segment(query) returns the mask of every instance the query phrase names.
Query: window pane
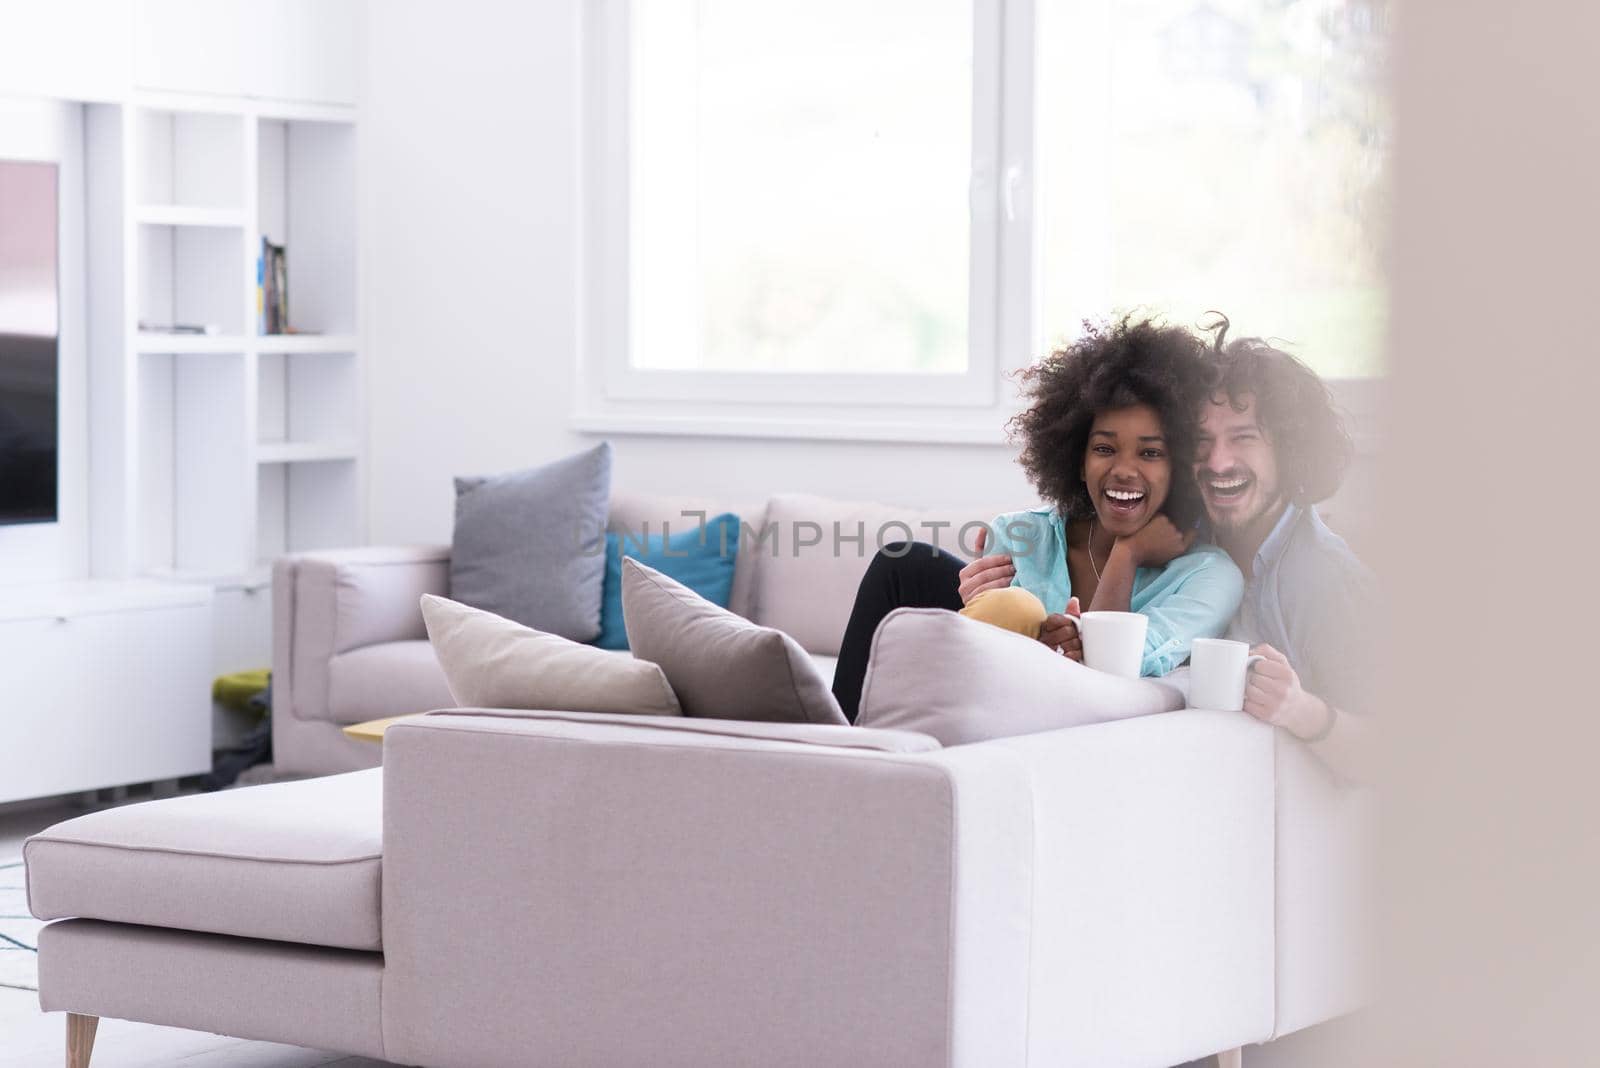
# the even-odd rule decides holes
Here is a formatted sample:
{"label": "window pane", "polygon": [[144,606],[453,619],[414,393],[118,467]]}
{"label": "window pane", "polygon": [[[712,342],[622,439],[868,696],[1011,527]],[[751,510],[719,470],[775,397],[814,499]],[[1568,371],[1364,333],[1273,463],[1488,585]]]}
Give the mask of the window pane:
{"label": "window pane", "polygon": [[736,371],[963,372],[967,365],[967,333],[973,0],[647,0],[632,4],[630,362],[638,368]]}
{"label": "window pane", "polygon": [[1230,316],[1233,336],[1274,336],[1327,377],[1379,374],[1387,305],[1380,264],[1387,210],[1388,112],[1382,78],[1386,24],[1383,0],[1039,0],[1039,99],[1043,236],[1043,324],[1051,344],[1075,335],[1082,318],[1132,310],[1159,312],[1176,324],[1191,325],[1213,308]]}

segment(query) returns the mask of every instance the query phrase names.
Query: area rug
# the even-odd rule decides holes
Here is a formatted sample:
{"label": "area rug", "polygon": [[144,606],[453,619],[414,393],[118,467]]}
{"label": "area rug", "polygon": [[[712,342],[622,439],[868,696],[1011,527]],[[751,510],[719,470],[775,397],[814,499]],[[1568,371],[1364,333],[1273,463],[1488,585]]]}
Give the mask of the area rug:
{"label": "area rug", "polygon": [[0,858],[0,986],[32,990],[37,990],[37,935],[43,923],[29,915],[25,894],[23,861],[19,858]]}

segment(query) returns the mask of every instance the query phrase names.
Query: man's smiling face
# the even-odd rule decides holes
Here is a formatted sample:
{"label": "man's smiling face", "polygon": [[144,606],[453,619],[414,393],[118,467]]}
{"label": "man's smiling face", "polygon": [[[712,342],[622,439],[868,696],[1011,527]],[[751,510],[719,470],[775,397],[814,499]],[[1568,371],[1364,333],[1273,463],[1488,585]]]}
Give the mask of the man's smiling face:
{"label": "man's smiling face", "polygon": [[1202,411],[1196,454],[1195,473],[1211,523],[1220,536],[1240,530],[1278,509],[1282,502],[1276,453],[1258,419],[1255,395],[1246,393],[1238,397],[1243,410],[1238,410],[1224,393],[1214,396]]}

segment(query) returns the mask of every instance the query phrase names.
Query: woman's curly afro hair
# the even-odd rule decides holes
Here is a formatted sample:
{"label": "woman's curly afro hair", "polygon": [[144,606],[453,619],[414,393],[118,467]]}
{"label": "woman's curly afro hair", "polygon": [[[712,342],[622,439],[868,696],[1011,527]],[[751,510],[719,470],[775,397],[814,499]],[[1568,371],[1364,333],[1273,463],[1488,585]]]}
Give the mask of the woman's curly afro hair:
{"label": "woman's curly afro hair", "polygon": [[1203,342],[1189,331],[1153,320],[1127,317],[1105,323],[1085,322],[1081,338],[1018,374],[1029,406],[1010,421],[1009,430],[1022,446],[1019,461],[1042,496],[1070,520],[1093,514],[1094,506],[1081,474],[1096,413],[1145,404],[1158,414],[1166,439],[1171,468],[1171,489],[1162,510],[1181,530],[1193,527],[1203,515],[1203,505],[1193,474],[1198,407],[1209,396],[1211,380]]}
{"label": "woman's curly afro hair", "polygon": [[1304,506],[1325,500],[1337,491],[1352,459],[1352,441],[1326,384],[1303,363],[1260,338],[1251,337],[1225,342],[1230,322],[1220,313],[1211,313],[1217,317],[1208,328],[1215,336],[1208,356],[1213,366],[1213,399],[1226,398],[1236,411],[1244,411],[1249,397],[1255,398],[1257,419],[1276,455],[1281,490],[1298,505]]}

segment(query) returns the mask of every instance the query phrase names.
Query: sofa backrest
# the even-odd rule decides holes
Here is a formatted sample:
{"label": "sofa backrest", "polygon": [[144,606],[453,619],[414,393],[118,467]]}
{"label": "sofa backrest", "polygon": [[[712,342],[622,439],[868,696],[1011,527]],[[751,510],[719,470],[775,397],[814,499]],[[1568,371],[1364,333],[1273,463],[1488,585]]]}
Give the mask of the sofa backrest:
{"label": "sofa backrest", "polygon": [[931,541],[963,558],[971,558],[978,524],[991,522],[1001,512],[1027,506],[1027,502],[983,506],[930,508],[833,499],[803,494],[780,494],[757,504],[684,497],[616,492],[612,497],[610,527],[615,531],[660,533],[665,522],[675,531],[693,528],[698,519],[682,513],[704,511],[708,518],[729,511],[741,516],[741,535],[729,608],[753,621],[785,631],[811,653],[835,656],[862,576],[880,546],[906,540]]}
{"label": "sofa backrest", "polygon": [[[696,528],[700,520],[694,513],[703,512],[706,521],[729,511],[738,515],[742,523],[759,529],[766,518],[766,501],[729,501],[683,495],[632,493],[615,491],[610,500],[608,528],[612,533],[657,536],[668,530],[675,533]],[[740,615],[753,619],[753,597],[755,558],[741,551],[736,558],[729,608]]]}
{"label": "sofa backrest", "polygon": [[[836,656],[861,578],[881,546],[911,540],[930,542],[937,536],[939,546],[966,560],[972,557],[978,525],[990,522],[1002,509],[991,507],[922,508],[837,500],[801,494],[780,494],[768,500],[767,520],[776,544],[759,552],[755,573],[755,621],[787,632],[811,653]],[[967,526],[967,538],[960,539],[962,528]]]}

